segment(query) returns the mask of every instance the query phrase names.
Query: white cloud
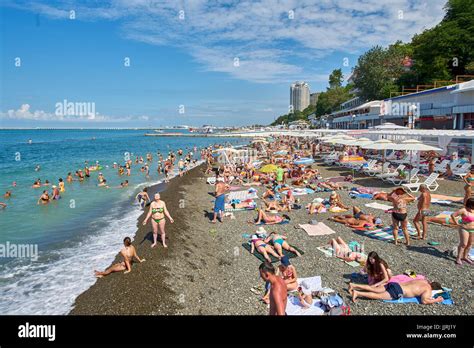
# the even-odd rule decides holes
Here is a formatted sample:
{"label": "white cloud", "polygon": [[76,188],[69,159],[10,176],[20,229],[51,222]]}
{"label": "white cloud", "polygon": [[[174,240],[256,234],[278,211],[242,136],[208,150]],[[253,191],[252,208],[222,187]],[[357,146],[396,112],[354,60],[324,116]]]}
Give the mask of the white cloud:
{"label": "white cloud", "polygon": [[[374,45],[386,45],[397,40],[407,41],[415,34],[438,23],[444,15],[443,6],[447,0],[416,1],[412,0],[297,0],[278,1],[274,0],[211,1],[199,0],[182,1],[165,0],[118,0],[112,1],[77,3],[72,6],[76,13],[76,20],[120,20],[122,36],[155,45],[171,45],[188,51],[206,70],[230,74],[234,78],[256,82],[286,82],[301,77],[306,80],[312,78],[302,66],[317,66],[322,59],[327,59],[332,53],[359,54]],[[72,3],[65,0],[56,2],[55,6],[27,1],[22,1],[8,5],[40,13],[55,18],[68,18]],[[241,65],[237,68],[233,65],[235,56],[239,58]],[[288,19],[289,10],[294,11],[294,19]],[[179,19],[180,11],[184,11],[184,19]]]}

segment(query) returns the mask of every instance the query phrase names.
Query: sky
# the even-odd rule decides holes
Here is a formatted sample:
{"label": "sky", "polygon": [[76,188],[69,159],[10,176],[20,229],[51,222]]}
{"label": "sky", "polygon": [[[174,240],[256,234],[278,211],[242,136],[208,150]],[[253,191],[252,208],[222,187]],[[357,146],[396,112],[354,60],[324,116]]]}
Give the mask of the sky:
{"label": "sky", "polygon": [[19,1],[1,0],[0,6],[0,127],[155,127],[177,125],[201,126],[208,123],[217,126],[269,124],[277,117],[288,112],[290,84],[295,81],[307,81],[312,92],[325,91],[331,70],[341,68],[347,80],[361,53],[376,45],[385,46],[398,40],[409,41],[413,35],[436,25],[443,17],[445,0],[261,0],[235,1],[231,0],[209,1],[151,0]]}

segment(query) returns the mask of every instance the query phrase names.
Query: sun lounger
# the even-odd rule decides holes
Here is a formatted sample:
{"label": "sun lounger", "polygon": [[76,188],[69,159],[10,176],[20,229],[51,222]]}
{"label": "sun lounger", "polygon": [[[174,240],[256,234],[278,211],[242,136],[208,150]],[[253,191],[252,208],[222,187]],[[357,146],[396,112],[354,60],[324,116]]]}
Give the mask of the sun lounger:
{"label": "sun lounger", "polygon": [[427,177],[424,183],[416,183],[402,184],[403,187],[408,189],[412,192],[418,192],[421,184],[425,184],[431,192],[432,191],[436,191],[439,186],[439,185],[436,180],[439,176],[439,174],[437,173],[433,173],[428,177]]}
{"label": "sun lounger", "polygon": [[396,185],[400,185],[404,183],[418,183],[419,181],[418,172],[419,174],[419,169],[417,168],[412,168],[410,172],[406,177],[405,179],[394,177],[389,178],[386,180]]}
{"label": "sun lounger", "polygon": [[388,179],[397,177],[399,175],[399,171],[401,171],[405,169],[405,165],[401,164],[394,170],[386,173],[378,174],[375,176],[378,178],[384,180],[382,181],[388,180]]}
{"label": "sun lounger", "polygon": [[389,162],[385,162],[382,167],[383,168],[377,168],[368,170],[363,172],[371,176],[375,176],[376,174],[383,173],[387,172],[390,165],[390,163]]}

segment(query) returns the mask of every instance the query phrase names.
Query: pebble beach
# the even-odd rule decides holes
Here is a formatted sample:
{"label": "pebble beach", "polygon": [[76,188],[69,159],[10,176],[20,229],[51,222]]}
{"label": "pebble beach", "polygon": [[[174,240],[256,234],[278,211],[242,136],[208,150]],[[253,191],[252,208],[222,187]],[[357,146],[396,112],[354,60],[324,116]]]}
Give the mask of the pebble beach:
{"label": "pebble beach", "polygon": [[[168,249],[160,247],[151,250],[151,229],[149,225],[142,227],[143,215],[137,220],[137,231],[130,231],[138,254],[148,260],[141,264],[134,264],[132,272],[128,274],[116,273],[100,280],[76,299],[71,315],[242,315],[268,315],[267,305],[260,301],[264,286],[258,272],[259,260],[241,246],[248,240],[243,235],[254,234],[258,227],[247,222],[258,215],[255,211],[234,212],[235,219],[226,217],[223,223],[211,224],[209,215],[212,211],[214,186],[207,184],[203,165],[189,171],[185,176],[176,178],[164,186],[156,185],[149,188],[150,193],[159,191],[176,223],[166,223]],[[456,266],[450,251],[457,246],[459,239],[456,229],[429,223],[428,240],[412,240],[410,246],[372,239],[355,232],[348,227],[328,220],[333,214],[329,212],[310,216],[303,207],[316,197],[329,198],[329,191],[298,197],[303,208],[289,213],[291,220],[289,224],[265,226],[267,233],[274,231],[288,236],[288,242],[304,251],[304,255],[291,259],[300,277],[321,276],[323,286],[336,290],[351,308],[351,315],[470,315],[474,312],[473,289],[473,267],[468,265]],[[329,257],[316,249],[339,235],[346,241],[358,241],[367,253],[374,250],[386,261],[394,274],[400,274],[409,269],[452,290],[453,306],[445,305],[395,304],[372,300],[360,299],[353,304],[347,290],[350,279],[356,282],[361,267],[353,267],[334,257]],[[386,185],[380,180],[373,179],[337,166],[326,166],[317,161],[312,167],[318,169],[324,178],[351,174],[355,174],[355,179],[348,187],[366,186],[389,191],[393,186]],[[382,219],[385,225],[390,224],[390,214],[363,206],[373,201],[361,198],[351,199],[347,191],[341,190],[340,195],[346,205],[357,205],[365,212],[374,214]],[[315,219],[323,222],[337,233],[327,236],[310,236],[297,226]],[[440,186],[436,193],[462,196],[463,186],[460,181],[439,180]],[[461,204],[446,206],[432,204],[432,211],[457,210]],[[408,205],[408,216],[411,221],[416,213],[416,202]],[[427,241],[436,241],[439,245],[429,245]],[[263,187],[256,187],[261,196]],[[251,289],[257,289],[261,294],[254,293]]]}

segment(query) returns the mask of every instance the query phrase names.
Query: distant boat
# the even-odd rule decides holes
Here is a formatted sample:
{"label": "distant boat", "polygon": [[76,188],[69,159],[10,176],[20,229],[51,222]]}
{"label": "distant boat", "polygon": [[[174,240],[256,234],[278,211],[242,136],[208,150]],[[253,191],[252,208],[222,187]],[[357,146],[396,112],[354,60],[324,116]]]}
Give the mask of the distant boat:
{"label": "distant boat", "polygon": [[157,129],[153,130],[158,133],[163,133],[163,130]]}

